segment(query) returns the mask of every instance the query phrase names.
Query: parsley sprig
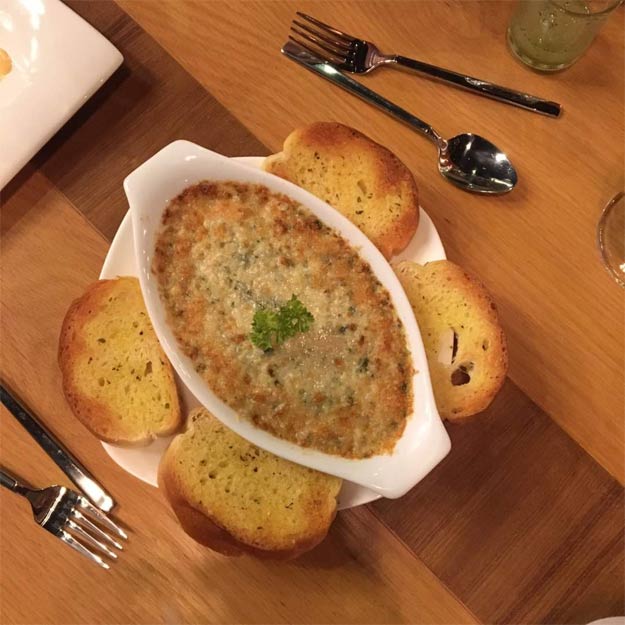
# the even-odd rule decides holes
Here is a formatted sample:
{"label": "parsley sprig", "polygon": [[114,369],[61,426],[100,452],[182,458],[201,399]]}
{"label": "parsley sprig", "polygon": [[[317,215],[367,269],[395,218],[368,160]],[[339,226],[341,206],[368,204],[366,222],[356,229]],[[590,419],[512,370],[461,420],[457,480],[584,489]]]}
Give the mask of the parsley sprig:
{"label": "parsley sprig", "polygon": [[282,343],[287,339],[298,333],[307,331],[314,320],[313,316],[294,294],[291,299],[276,311],[263,308],[256,311],[253,318],[252,327],[250,338],[253,344],[264,351],[269,351]]}

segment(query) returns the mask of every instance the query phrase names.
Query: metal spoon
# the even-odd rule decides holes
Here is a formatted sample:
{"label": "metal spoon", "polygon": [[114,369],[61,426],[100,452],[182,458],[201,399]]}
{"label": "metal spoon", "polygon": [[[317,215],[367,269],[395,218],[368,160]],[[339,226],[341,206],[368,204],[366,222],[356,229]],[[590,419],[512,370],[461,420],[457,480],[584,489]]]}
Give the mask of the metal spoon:
{"label": "metal spoon", "polygon": [[438,149],[438,167],[441,174],[453,184],[464,190],[484,194],[500,194],[510,192],[517,183],[517,174],[505,153],[483,137],[469,133],[458,135],[446,141],[434,128],[420,119],[344,74],[333,66],[321,60],[293,41],[288,41],[281,50],[287,57],[406,123],[434,142]]}
{"label": "metal spoon", "polygon": [[454,137],[447,141],[439,137],[436,142],[439,150],[439,170],[441,174],[458,187],[477,193],[490,194],[500,194],[510,192],[517,183],[517,174],[505,153],[501,152],[494,144],[480,136],[469,133],[465,133]]}

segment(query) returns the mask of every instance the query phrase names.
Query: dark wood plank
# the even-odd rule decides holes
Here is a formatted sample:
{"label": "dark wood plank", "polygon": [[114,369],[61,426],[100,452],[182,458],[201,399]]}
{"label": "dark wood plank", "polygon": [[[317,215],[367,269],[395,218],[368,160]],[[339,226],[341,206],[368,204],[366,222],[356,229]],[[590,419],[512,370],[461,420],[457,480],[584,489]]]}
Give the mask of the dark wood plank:
{"label": "dark wood plank", "polygon": [[430,476],[399,501],[383,500],[372,505],[377,515],[451,588],[482,621],[495,623],[528,622],[585,623],[609,615],[624,613],[623,532],[623,487],[509,381],[490,408],[469,423],[448,426],[453,445],[451,454]]}
{"label": "dark wood plank", "polygon": [[117,46],[124,56],[124,64],[104,87],[91,99],[35,158],[35,164],[109,239],[114,234],[127,207],[122,185],[124,177],[143,161],[171,141],[178,139],[187,139],[229,156],[267,154],[266,148],[238,122],[167,53],[114,3],[93,0],[88,2],[72,1],[68,5],[95,26]]}

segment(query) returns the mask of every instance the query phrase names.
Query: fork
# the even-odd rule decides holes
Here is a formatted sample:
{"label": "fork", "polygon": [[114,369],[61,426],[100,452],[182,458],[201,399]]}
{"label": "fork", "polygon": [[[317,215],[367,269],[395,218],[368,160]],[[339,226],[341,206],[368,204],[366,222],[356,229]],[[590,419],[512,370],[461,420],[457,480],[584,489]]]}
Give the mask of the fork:
{"label": "fork", "polygon": [[123,550],[122,545],[99,527],[93,520],[120,539],[127,539],[126,533],[85,498],[74,491],[61,486],[52,486],[42,489],[35,489],[18,481],[4,470],[0,468],[0,483],[8,489],[25,497],[30,502],[35,520],[42,527],[59,538],[65,543],[103,568],[110,569],[109,564],[99,555],[89,548],[95,548],[113,560],[117,559],[117,553],[111,549]]}
{"label": "fork", "polygon": [[385,55],[371,42],[352,36],[300,11],[295,13],[303,21],[293,20],[289,38],[325,62],[352,73],[365,74],[383,65],[400,66],[470,91],[489,98],[552,117],[558,117],[562,109],[560,104],[507,88],[479,79],[399,55]]}

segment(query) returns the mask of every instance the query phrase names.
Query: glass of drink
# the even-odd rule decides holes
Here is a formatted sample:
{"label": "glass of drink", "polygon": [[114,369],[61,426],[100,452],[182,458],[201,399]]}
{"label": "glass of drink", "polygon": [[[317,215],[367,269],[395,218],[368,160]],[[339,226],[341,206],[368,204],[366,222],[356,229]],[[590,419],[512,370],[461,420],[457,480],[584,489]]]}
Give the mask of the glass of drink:
{"label": "glass of drink", "polygon": [[520,0],[516,10],[511,19],[507,33],[508,44],[513,54],[526,64],[535,69],[543,71],[557,71],[570,66],[587,50],[607,17],[624,0]]}
{"label": "glass of drink", "polygon": [[599,220],[597,232],[597,242],[602,259],[609,272],[620,286],[625,287],[625,192],[619,192],[605,207]]}

